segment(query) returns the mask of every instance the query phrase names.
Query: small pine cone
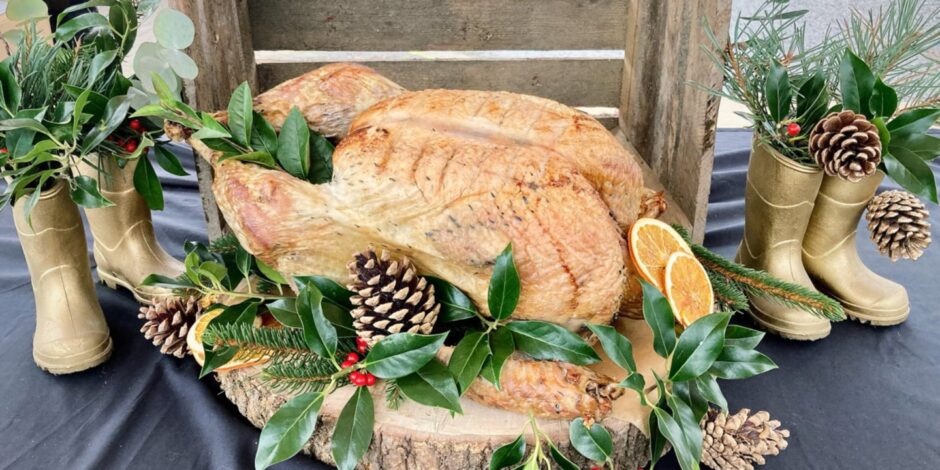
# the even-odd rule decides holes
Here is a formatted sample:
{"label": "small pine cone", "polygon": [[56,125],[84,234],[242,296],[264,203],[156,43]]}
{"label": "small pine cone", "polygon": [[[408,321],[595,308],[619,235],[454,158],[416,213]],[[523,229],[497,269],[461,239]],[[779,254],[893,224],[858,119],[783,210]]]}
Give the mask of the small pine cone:
{"label": "small pine cone", "polygon": [[906,191],[896,190],[891,190],[880,193],[869,202],[865,216],[872,241],[878,246],[881,253],[894,261],[903,258],[914,260],[918,259],[931,241],[929,214],[924,204],[914,195]]}
{"label": "small pine cone", "polygon": [[716,470],[753,470],[755,465],[765,465],[765,455],[778,455],[780,451],[786,449],[789,430],[779,429],[781,422],[771,419],[766,410],[751,415],[749,409],[742,409],[734,415],[729,415],[716,408],[710,408],[701,422],[703,433],[703,449],[701,462]]}
{"label": "small pine cone", "polygon": [[809,137],[809,150],[818,165],[830,176],[837,176],[852,182],[856,182],[867,176],[874,174],[881,160],[881,144],[878,129],[862,115],[846,109],[846,111],[831,113],[816,124]]}
{"label": "small pine cone", "polygon": [[138,318],[146,321],[140,330],[146,339],[151,340],[155,346],[160,346],[160,352],[166,354],[181,358],[190,353],[186,341],[186,335],[203,309],[198,298],[191,296],[186,298],[178,297],[168,297],[159,301],[152,305],[141,307]]}
{"label": "small pine cone", "polygon": [[355,293],[350,300],[355,307],[351,312],[358,336],[366,340],[370,347],[386,336],[400,332],[429,334],[435,324],[440,308],[435,298],[433,285],[417,273],[414,267],[408,259],[403,257],[400,261],[392,260],[384,249],[380,257],[371,249],[355,255],[355,260],[347,266],[350,277],[349,289]]}

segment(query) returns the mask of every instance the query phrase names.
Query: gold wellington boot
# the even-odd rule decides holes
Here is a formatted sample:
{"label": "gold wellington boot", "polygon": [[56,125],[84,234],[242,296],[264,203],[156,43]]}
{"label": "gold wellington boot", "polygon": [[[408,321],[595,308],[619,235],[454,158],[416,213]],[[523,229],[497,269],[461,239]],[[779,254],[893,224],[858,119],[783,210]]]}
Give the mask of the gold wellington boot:
{"label": "gold wellington boot", "polygon": [[847,316],[864,323],[880,326],[896,325],[906,320],[910,309],[906,290],[900,285],[876,274],[863,264],[857,252],[856,243],[857,228],[862,213],[884,177],[881,171],[856,183],[849,182],[833,176],[826,176],[823,181],[803,243],[803,262],[816,287],[822,292],[834,298],[842,304]]}
{"label": "gold wellington boot", "polygon": [[[823,176],[821,170],[797,163],[755,140],[749,165],[745,198],[745,232],[736,258],[739,263],[752,268],[763,270],[780,279],[813,288],[812,283],[803,266],[801,248],[803,238]],[[789,339],[814,340],[827,336],[831,330],[830,322],[809,313],[760,296],[751,296],[751,314],[757,324],[768,331]]]}
{"label": "gold wellington boot", "polygon": [[136,161],[129,162],[121,169],[114,158],[100,158],[100,171],[84,163],[79,168],[80,173],[98,179],[102,194],[116,205],[109,207],[85,210],[94,241],[94,255],[99,279],[111,288],[123,287],[129,290],[139,302],[150,303],[173,294],[169,289],[140,285],[148,275],[155,273],[174,278],[184,272],[184,265],[166,252],[155,237],[150,210],[145,201],[135,190],[133,180]]}
{"label": "gold wellington boot", "polygon": [[32,227],[27,221],[24,212],[26,198],[20,198],[14,205],[14,221],[29,271],[36,305],[36,328],[33,340],[33,358],[39,367],[53,374],[65,374],[85,370],[103,363],[111,356],[112,344],[108,327],[97,298],[89,266],[84,232],[77,206],[70,198],[67,184],[59,180],[54,187],[40,194],[38,202],[31,212]]}

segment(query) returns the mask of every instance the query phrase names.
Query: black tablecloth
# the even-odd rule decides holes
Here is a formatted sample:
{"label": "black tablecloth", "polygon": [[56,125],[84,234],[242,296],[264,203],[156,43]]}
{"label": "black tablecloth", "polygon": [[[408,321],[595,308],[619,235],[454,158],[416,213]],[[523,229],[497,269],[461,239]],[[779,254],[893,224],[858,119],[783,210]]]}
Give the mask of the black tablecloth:
{"label": "black tablecloth", "polygon": [[[31,339],[34,328],[34,303],[27,272],[9,214],[0,215],[0,332],[0,467],[22,469],[182,468],[215,469],[252,468],[258,433],[221,394],[213,379],[198,380],[196,363],[161,355],[138,331],[137,304],[127,292],[97,287],[114,342],[113,358],[102,366],[82,373],[57,377],[42,372],[32,363]],[[770,335],[759,348],[779,363],[779,369],[750,380],[722,383],[731,408],[767,409],[792,432],[789,450],[768,462],[767,469],[836,469],[936,468],[940,463],[940,328],[937,314],[940,290],[936,285],[940,248],[932,247],[918,262],[891,262],[877,254],[873,244],[860,239],[862,255],[873,269],[908,286],[913,314],[903,326],[877,329],[852,322],[837,323],[829,339],[811,343],[786,341]],[[731,257],[743,228],[743,196],[751,133],[744,131],[721,131],[718,136],[706,245]],[[162,174],[167,192],[167,208],[154,216],[159,238],[173,255],[180,256],[184,240],[205,240],[205,226],[194,176],[182,178]],[[277,468],[324,468],[322,464],[306,457],[296,457]],[[932,205],[934,227],[940,226],[939,209]],[[187,148],[179,148],[179,152],[193,171]],[[669,458],[660,468],[678,468]],[[736,321],[750,323],[742,315]]]}

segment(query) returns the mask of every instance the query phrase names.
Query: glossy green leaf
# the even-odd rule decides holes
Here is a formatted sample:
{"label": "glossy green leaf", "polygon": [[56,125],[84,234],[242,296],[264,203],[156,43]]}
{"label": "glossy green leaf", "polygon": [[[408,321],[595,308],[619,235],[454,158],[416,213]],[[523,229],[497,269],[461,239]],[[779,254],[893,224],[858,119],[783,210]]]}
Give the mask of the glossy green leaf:
{"label": "glossy green leaf", "polygon": [[271,155],[263,151],[252,152],[239,154],[228,154],[218,158],[217,163],[221,163],[229,160],[249,162],[254,163],[269,168],[277,168],[277,163]]}
{"label": "glossy green leaf", "polygon": [[365,359],[366,369],[377,377],[385,379],[398,378],[412,373],[423,367],[433,358],[444,343],[447,333],[432,335],[419,335],[408,333],[397,333],[380,340],[369,352]]}
{"label": "glossy green leaf", "polygon": [[677,395],[674,395],[666,399],[672,411],[672,416],[680,429],[679,441],[671,441],[681,468],[686,469],[697,469],[702,450],[703,433],[693,411],[688,404]]}
{"label": "glossy green leaf", "polygon": [[310,283],[302,283],[298,282],[299,290],[296,302],[297,312],[300,318],[306,343],[308,347],[322,357],[333,357],[337,351],[338,337],[335,327],[325,318],[322,307],[323,296],[317,287]]}
{"label": "glossy green leaf", "polygon": [[271,155],[277,155],[278,142],[277,133],[271,124],[259,113],[253,111],[251,142],[251,147],[255,150],[265,151]]}
{"label": "glossy green leaf", "polygon": [[353,325],[353,320],[349,313],[349,310],[341,307],[331,302],[327,302],[327,299],[324,293],[323,313],[326,318],[337,330],[337,334],[340,339],[345,338],[354,338],[358,336]]}
{"label": "glossy green leaf", "polygon": [[88,208],[97,208],[113,206],[114,204],[103,196],[99,190],[97,180],[89,176],[81,175],[73,178],[72,182],[74,186],[71,192],[71,197],[78,205]]}
{"label": "glossy green leaf", "polygon": [[708,371],[721,352],[724,345],[724,333],[730,319],[730,313],[714,313],[700,318],[691,324],[680,336],[674,351],[670,367],[669,378],[675,382],[689,380],[697,377]]}
{"label": "glossy green leaf", "polygon": [[797,116],[804,127],[804,132],[808,133],[811,128],[820,120],[824,117],[829,103],[829,95],[826,84],[826,80],[821,72],[816,72],[802,84],[798,91],[797,104]]}
{"label": "glossy green leaf", "polygon": [[[210,321],[206,328],[209,332],[214,325],[241,324],[251,324],[257,314],[258,304],[253,301],[247,301],[231,306],[225,307],[222,313]],[[206,340],[207,335],[203,334],[203,341],[205,356],[204,362],[199,377],[201,378],[207,375],[217,368],[222,366],[229,362],[237,353],[239,348],[231,346],[223,346],[217,347]]]}
{"label": "glossy green leaf", "polygon": [[488,336],[482,332],[476,331],[464,336],[454,349],[448,364],[448,368],[456,379],[462,394],[465,393],[468,388],[479,374],[485,361],[490,356],[490,350]]}
{"label": "glossy green leaf", "polygon": [[564,470],[580,470],[580,468],[575,464],[557,448],[554,444],[550,443],[549,445],[550,449],[550,454],[552,459],[558,467]]}
{"label": "glossy green leaf", "polygon": [[300,452],[313,434],[316,428],[318,414],[326,395],[320,392],[312,392],[299,395],[291,399],[279,408],[265,425],[260,436],[255,461],[255,469],[264,469],[272,465],[288,459]]}
{"label": "glossy green leaf", "polygon": [[232,137],[229,131],[216,120],[209,113],[201,113],[201,117],[202,127],[192,134],[192,138],[203,140],[220,138],[218,139],[230,138]]}
{"label": "glossy green leaf", "polygon": [[90,153],[119,127],[125,120],[129,111],[130,102],[126,96],[117,96],[110,99],[107,103],[100,121],[88,132],[82,142],[82,148],[84,152]]}
{"label": "glossy green leaf", "polygon": [[293,328],[302,328],[302,323],[297,312],[295,299],[290,298],[279,299],[265,305],[268,310],[278,322],[285,326]]}
{"label": "glossy green leaf", "polygon": [[[691,421],[698,423],[707,411],[709,407],[708,400],[702,396],[695,385],[695,380],[690,381],[676,382],[672,384],[672,396],[670,399],[677,399],[683,401],[692,412],[692,416]],[[667,402],[671,403],[668,399]]]}
{"label": "glossy green leaf", "polygon": [[499,327],[488,335],[491,355],[484,364],[480,375],[485,379],[494,385],[497,389],[501,389],[500,380],[502,369],[507,359],[511,356],[515,349],[515,345],[511,331],[504,327]]}
{"label": "glossy green leaf", "polygon": [[787,118],[790,112],[792,101],[791,90],[788,73],[786,67],[775,61],[771,66],[765,84],[765,96],[768,103],[770,115],[775,122],[779,122]]}
{"label": "glossy green leaf", "polygon": [[667,412],[663,409],[655,407],[653,411],[656,417],[656,425],[659,433],[667,439],[672,444],[677,456],[680,466],[683,470],[698,469],[698,461],[689,462],[688,452],[684,445],[682,429],[677,421]]}
{"label": "glossy green leaf", "polygon": [[462,413],[462,408],[460,404],[460,395],[453,376],[449,370],[436,359],[432,360],[415,372],[397,379],[396,382],[404,395],[410,399],[423,405],[442,408],[457,413]]}
{"label": "glossy green leaf", "polygon": [[496,259],[488,290],[488,306],[492,317],[498,320],[506,319],[511,316],[518,302],[521,289],[521,282],[513,258],[512,245],[510,242]]}
{"label": "glossy green leaf", "polygon": [[512,468],[521,463],[525,456],[526,448],[526,443],[523,435],[520,435],[512,442],[496,449],[492,455],[489,466],[489,470],[500,470],[508,467]]}
{"label": "glossy green leaf", "polygon": [[88,76],[86,80],[86,87],[92,88],[105,70],[109,66],[113,63],[118,54],[118,50],[108,50],[96,54],[92,59],[89,65]]}
{"label": "glossy green leaf", "polygon": [[875,83],[870,101],[870,107],[871,111],[874,116],[891,117],[897,109],[898,103],[898,96],[895,90],[884,83],[881,79],[877,79]]}
{"label": "glossy green leaf", "polygon": [[586,427],[583,418],[578,417],[569,424],[569,438],[572,445],[580,454],[593,461],[606,461],[613,451],[613,443],[610,434],[604,427],[595,422],[590,428]]}
{"label": "glossy green leaf", "polygon": [[636,364],[633,355],[632,345],[630,341],[618,332],[613,327],[605,325],[587,324],[588,328],[598,337],[605,352],[609,358],[621,368],[631,373],[636,372]]}
{"label": "glossy green leaf", "polygon": [[867,64],[848,49],[846,49],[839,70],[840,87],[843,103],[843,109],[851,110],[871,118],[872,116],[869,106],[875,85],[875,78]]}
{"label": "glossy green leaf", "polygon": [[358,387],[344,407],[337,420],[331,442],[331,452],[339,470],[353,470],[358,462],[368,449],[373,437],[374,419],[374,409],[372,397],[367,387]]}
{"label": "glossy green leaf", "polygon": [[425,276],[426,280],[434,286],[436,299],[441,306],[441,310],[438,319],[439,322],[451,322],[468,319],[477,316],[478,311],[473,303],[465,293],[449,282],[439,278],[431,276]]}
{"label": "glossy green leaf", "polygon": [[110,26],[108,19],[102,15],[96,12],[89,12],[80,15],[59,25],[56,29],[55,34],[56,40],[60,42],[67,42],[73,39],[79,33],[86,30],[97,28],[106,28]]}
{"label": "glossy green leaf", "polygon": [[297,276],[296,278],[304,282],[308,282],[312,283],[318,287],[326,300],[347,310],[353,309],[349,298],[354,294],[338,283],[328,278],[321,276]]}
{"label": "glossy green leaf", "polygon": [[589,365],[599,361],[599,356],[581,337],[558,325],[539,321],[515,321],[507,324],[506,328],[512,331],[517,349],[536,359],[561,361],[568,362],[578,365]]}
{"label": "glossy green leaf", "polygon": [[306,179],[310,166],[310,132],[305,118],[297,107],[293,107],[290,111],[282,126],[278,141],[278,151],[276,157],[281,166],[290,174],[298,178]]}
{"label": "glossy green leaf", "polygon": [[334,147],[332,143],[325,137],[315,132],[311,132],[310,137],[311,161],[311,166],[309,170],[308,179],[312,184],[320,184],[330,182],[332,178],[333,172],[332,158]]}
{"label": "glossy green leaf", "polygon": [[617,386],[623,388],[628,388],[638,393],[641,397],[641,401],[645,400],[646,393],[645,391],[646,385],[644,376],[640,373],[634,373],[630,374],[620,382]]}
{"label": "glossy green leaf", "polygon": [[753,349],[758,345],[765,335],[763,332],[737,325],[729,325],[726,330],[725,335],[725,346],[735,346],[747,349]]}
{"label": "glossy green leaf", "polygon": [[11,131],[24,129],[40,133],[51,137],[50,131],[38,121],[36,119],[24,118],[15,118],[0,121],[0,131]]}
{"label": "glossy green leaf", "polygon": [[653,346],[656,353],[662,357],[668,357],[672,352],[676,344],[675,323],[673,312],[668,302],[658,289],[644,280],[640,279],[643,295],[643,316],[653,333]]}
{"label": "glossy green leaf", "polygon": [[940,137],[924,133],[923,134],[903,135],[889,142],[888,146],[897,149],[902,149],[912,154],[925,161],[930,161],[940,155]]}
{"label": "glossy green leaf", "polygon": [[154,35],[159,43],[163,46],[172,49],[181,50],[190,46],[193,42],[195,30],[192,21],[184,14],[176,10],[169,8],[160,10],[155,18],[153,26]]}
{"label": "glossy green leaf", "polygon": [[882,156],[882,162],[888,176],[905,189],[910,192],[938,204],[938,193],[935,178],[929,165],[915,154],[900,146],[890,147],[890,152]]}
{"label": "glossy green leaf", "polygon": [[188,280],[182,280],[158,274],[149,274],[141,283],[141,285],[146,286],[164,287],[169,289],[188,288],[193,287],[193,284]]}
{"label": "glossy green leaf", "polygon": [[727,401],[723,394],[717,381],[711,374],[705,374],[694,380],[694,386],[703,397],[710,402],[718,406],[723,410],[727,412]]}
{"label": "glossy green leaf", "polygon": [[234,140],[238,143],[246,147],[250,145],[251,141],[251,135],[253,128],[253,120],[252,97],[250,88],[246,80],[238,86],[231,95],[227,110],[228,112],[228,126]]}
{"label": "glossy green leaf", "polygon": [[902,113],[887,123],[887,127],[891,134],[892,139],[896,139],[907,136],[922,134],[935,124],[940,116],[940,109],[932,108],[919,108]]}
{"label": "glossy green leaf", "polygon": [[136,190],[143,198],[151,210],[162,210],[164,206],[163,190],[158,176],[149,160],[145,158],[140,158],[134,172],[133,180]]}
{"label": "glossy green leaf", "polygon": [[171,174],[179,176],[184,176],[188,175],[182,164],[173,152],[169,150],[162,145],[157,145],[153,147],[155,160],[164,170]]}
{"label": "glossy green leaf", "polygon": [[288,284],[288,281],[276,270],[258,258],[255,258],[255,264],[262,275],[273,282],[279,284]]}
{"label": "glossy green leaf", "polygon": [[740,379],[749,378],[777,368],[777,365],[769,358],[763,354],[753,349],[746,349],[734,346],[723,348],[720,354],[711,367],[710,372],[716,376],[723,379]]}
{"label": "glossy green leaf", "polygon": [[[18,110],[21,100],[22,91],[14,75],[12,67],[12,59],[8,58],[0,62],[0,98],[2,98],[2,103],[11,114],[15,114]],[[11,117],[8,115],[0,114],[0,117]]]}

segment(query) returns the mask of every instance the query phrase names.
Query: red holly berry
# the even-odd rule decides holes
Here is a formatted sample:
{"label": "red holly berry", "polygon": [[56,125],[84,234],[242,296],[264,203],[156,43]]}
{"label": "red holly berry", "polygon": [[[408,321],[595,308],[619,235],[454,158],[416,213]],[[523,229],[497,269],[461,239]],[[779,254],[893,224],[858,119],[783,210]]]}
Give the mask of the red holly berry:
{"label": "red holly berry", "polygon": [[360,358],[358,354],[354,352],[349,352],[346,357],[346,361],[352,361],[353,363],[358,362]]}
{"label": "red holly berry", "polygon": [[138,143],[135,139],[130,139],[124,143],[124,150],[128,152],[128,153],[132,153],[136,151],[138,147]]}
{"label": "red holly berry", "polygon": [[5,148],[0,148],[0,154],[4,154],[8,153],[8,149],[4,147]]}
{"label": "red holly berry", "polygon": [[139,119],[132,119],[129,123],[129,127],[134,130],[139,131],[144,127]]}
{"label": "red holly berry", "polygon": [[358,377],[363,375],[361,372],[357,371],[351,371],[349,375],[350,380],[353,380]]}
{"label": "red holly berry", "polygon": [[355,385],[360,387],[362,386],[366,386],[367,384],[367,376],[360,374],[355,375],[357,376],[353,376],[353,374],[350,374],[351,382]]}
{"label": "red holly berry", "polygon": [[368,372],[365,376],[367,386],[371,386],[375,384],[376,380],[376,378],[373,374],[369,373]]}
{"label": "red holly berry", "polygon": [[355,361],[351,361],[347,360],[341,363],[341,365],[342,368],[347,368],[353,366],[355,363]]}
{"label": "red holly berry", "polygon": [[591,470],[601,470],[601,468],[597,466],[593,466],[592,468],[591,466]]}
{"label": "red holly berry", "polygon": [[795,136],[799,134],[801,129],[800,125],[796,123],[791,123],[789,124],[788,124],[786,129],[789,136]]}

